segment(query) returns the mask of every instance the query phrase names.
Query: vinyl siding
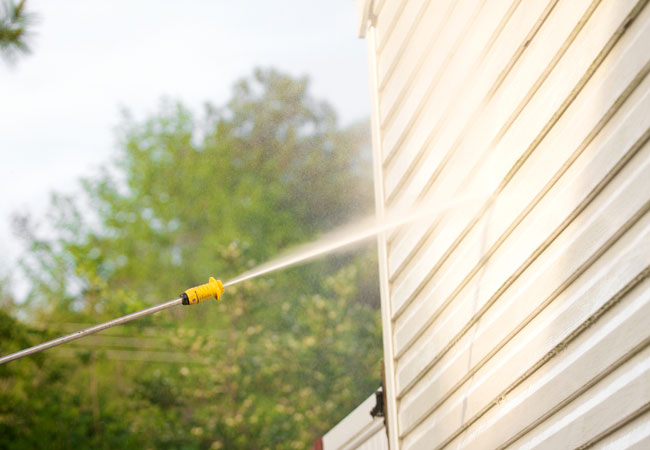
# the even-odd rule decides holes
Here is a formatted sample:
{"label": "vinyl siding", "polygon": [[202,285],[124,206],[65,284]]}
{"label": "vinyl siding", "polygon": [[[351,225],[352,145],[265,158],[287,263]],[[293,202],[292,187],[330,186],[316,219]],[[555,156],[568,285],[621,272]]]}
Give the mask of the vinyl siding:
{"label": "vinyl siding", "polygon": [[435,217],[379,237],[389,429],[392,448],[572,448],[589,445],[604,448],[641,448],[649,442],[650,376],[650,140],[650,7],[647,0],[385,0],[367,22],[373,113],[373,140],[378,214],[419,204],[436,205],[471,194],[474,198]]}

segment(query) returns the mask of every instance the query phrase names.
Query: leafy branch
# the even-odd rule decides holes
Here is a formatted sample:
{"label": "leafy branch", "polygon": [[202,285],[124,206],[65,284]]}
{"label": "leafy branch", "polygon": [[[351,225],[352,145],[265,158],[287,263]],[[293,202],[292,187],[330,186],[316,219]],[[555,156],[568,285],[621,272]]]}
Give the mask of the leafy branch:
{"label": "leafy branch", "polygon": [[36,20],[36,16],[26,11],[26,0],[22,0],[16,4],[13,0],[5,0],[2,5],[2,16],[0,16],[0,53],[5,60],[10,63],[14,63],[20,54],[26,55],[31,52],[29,41],[32,35],[31,30]]}

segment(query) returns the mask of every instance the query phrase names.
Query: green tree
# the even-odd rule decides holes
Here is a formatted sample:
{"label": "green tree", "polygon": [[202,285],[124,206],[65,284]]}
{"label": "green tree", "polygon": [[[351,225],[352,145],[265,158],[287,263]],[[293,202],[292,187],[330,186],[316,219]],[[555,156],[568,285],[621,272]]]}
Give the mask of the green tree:
{"label": "green tree", "polygon": [[26,54],[30,52],[30,48],[28,42],[35,19],[33,14],[26,12],[26,0],[22,0],[16,3],[11,0],[3,0],[2,5],[2,16],[0,16],[0,52],[7,62],[14,62],[19,54]]}
{"label": "green tree", "polygon": [[[47,224],[54,238],[43,239],[33,221],[23,217],[16,222],[31,251],[22,264],[33,285],[24,310],[33,324],[97,323],[165,300],[187,287],[205,282],[210,274],[226,280],[274,256],[278,250],[305,241],[372,208],[366,126],[339,127],[333,109],[309,96],[307,79],[295,79],[272,70],[257,70],[252,77],[236,84],[231,100],[223,107],[206,106],[204,115],[197,119],[179,103],[164,102],[159,113],[141,123],[126,114],[118,133],[121,152],[114,166],[83,182],[85,198],[55,197]],[[80,446],[170,448],[304,448],[325,432],[378,386],[381,342],[373,250],[368,249],[250,280],[229,288],[219,304],[212,302],[162,313],[121,328],[118,336],[103,336],[41,355],[48,365],[53,355],[68,356],[59,370],[68,378],[53,408],[61,409],[46,416],[35,406],[33,412],[49,425],[45,442],[70,446],[61,436],[72,427],[72,436],[85,436]],[[7,375],[7,383],[44,369],[27,360],[11,363],[24,373]],[[56,416],[86,418],[52,426]],[[28,446],[15,431],[15,447]],[[11,423],[0,419],[1,425],[11,429]],[[49,325],[47,333],[60,331]]]}

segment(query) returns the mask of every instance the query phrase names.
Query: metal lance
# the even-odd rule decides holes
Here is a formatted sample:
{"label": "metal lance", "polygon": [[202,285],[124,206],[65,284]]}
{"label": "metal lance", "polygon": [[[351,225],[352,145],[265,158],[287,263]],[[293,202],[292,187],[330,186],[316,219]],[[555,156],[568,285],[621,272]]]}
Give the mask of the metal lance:
{"label": "metal lance", "polygon": [[210,276],[209,283],[188,289],[178,298],[110,321],[93,326],[47,342],[10,354],[0,358],[0,365],[40,351],[48,349],[104,330],[119,325],[126,323],[139,318],[145,316],[180,305],[194,305],[212,297],[220,300],[224,290],[222,282],[211,277]]}

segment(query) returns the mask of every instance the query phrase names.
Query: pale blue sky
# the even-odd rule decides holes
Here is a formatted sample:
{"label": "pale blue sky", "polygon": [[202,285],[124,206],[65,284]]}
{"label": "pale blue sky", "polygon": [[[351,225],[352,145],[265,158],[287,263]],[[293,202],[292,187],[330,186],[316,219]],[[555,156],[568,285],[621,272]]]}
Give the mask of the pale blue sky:
{"label": "pale blue sky", "polygon": [[33,54],[20,60],[14,68],[0,63],[0,274],[13,265],[19,250],[10,232],[8,217],[13,210],[28,211],[37,216],[43,215],[51,190],[69,192],[75,189],[77,179],[110,159],[115,150],[113,128],[118,123],[120,106],[125,106],[141,117],[154,110],[162,96],[180,99],[197,112],[204,101],[220,104],[228,98],[233,81],[249,74],[255,66],[272,66],[295,75],[311,76],[313,95],[331,102],[345,123],[369,116],[369,91],[365,41],[356,37],[355,0],[273,0],[214,0],[174,1],[152,0],[96,2],[77,0],[27,0],[28,7],[41,17],[33,41]]}

